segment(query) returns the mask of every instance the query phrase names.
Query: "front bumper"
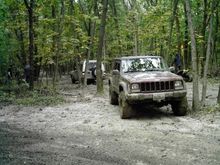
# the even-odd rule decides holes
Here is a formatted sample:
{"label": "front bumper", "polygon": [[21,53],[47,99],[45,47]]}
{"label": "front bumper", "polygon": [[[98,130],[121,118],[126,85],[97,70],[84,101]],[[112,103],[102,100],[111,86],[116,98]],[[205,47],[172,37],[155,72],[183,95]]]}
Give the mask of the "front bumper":
{"label": "front bumper", "polygon": [[164,92],[150,93],[135,93],[127,94],[126,96],[126,100],[131,104],[141,103],[154,102],[171,101],[181,100],[182,98],[186,96],[187,93],[186,90],[181,90],[177,91]]}

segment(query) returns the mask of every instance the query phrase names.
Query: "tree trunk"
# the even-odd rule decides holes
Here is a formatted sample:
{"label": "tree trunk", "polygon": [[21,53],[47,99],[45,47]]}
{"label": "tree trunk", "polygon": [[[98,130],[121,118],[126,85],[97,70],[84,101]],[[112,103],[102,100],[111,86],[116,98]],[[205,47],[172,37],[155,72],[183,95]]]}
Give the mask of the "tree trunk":
{"label": "tree trunk", "polygon": [[28,1],[26,0],[24,0],[25,5],[28,11],[29,30],[29,58],[30,70],[30,74],[29,89],[32,90],[33,90],[34,86],[34,72],[33,74],[34,68],[33,68],[34,66],[34,61],[33,63],[34,55],[34,26],[33,28],[34,20],[34,0],[30,0],[28,4]]}
{"label": "tree trunk", "polygon": [[207,15],[208,17],[207,12],[207,0],[204,0],[203,4],[204,3],[203,21],[202,30],[203,43],[202,44],[202,53],[201,70],[203,73],[204,75],[204,61],[207,54],[205,53],[207,53],[206,46],[206,36],[205,38],[206,34],[206,32],[207,22],[206,24],[207,20]]}
{"label": "tree trunk", "polygon": [[190,32],[191,42],[191,47],[192,61],[193,79],[193,107],[192,107],[194,111],[195,111],[199,110],[200,106],[199,101],[199,79],[198,75],[197,58],[196,44],[194,28],[192,20],[191,9],[189,4],[189,0],[185,0],[186,10],[187,17],[188,23],[188,27]]}
{"label": "tree trunk", "polygon": [[[51,51],[52,51],[51,53],[55,54],[56,52],[56,37],[54,34],[52,37],[52,47]],[[54,74],[56,74],[55,69],[55,65],[56,65],[54,61],[53,65],[54,66],[51,66],[53,70],[52,77],[52,79],[53,83],[52,81],[53,87],[54,89],[55,87],[55,79],[56,75]],[[56,19],[56,8],[54,4],[52,4],[51,7],[51,15],[54,20]],[[56,25],[55,22],[52,28],[55,33],[56,31]],[[55,62],[55,59],[53,59],[54,60]]]}
{"label": "tree trunk", "polygon": [[134,45],[133,52],[134,56],[137,56],[138,54],[138,45],[137,41],[138,43],[137,38],[137,32],[135,30],[134,37]]}
{"label": "tree trunk", "polygon": [[186,70],[189,66],[190,59],[189,54],[188,48],[189,49],[188,45],[189,41],[188,30],[188,24],[186,10],[186,6],[184,3],[184,9],[185,15],[184,13],[185,17],[185,21],[184,36],[184,47],[183,45],[184,49],[184,64]]}
{"label": "tree trunk", "polygon": [[217,103],[220,104],[220,84],[219,86],[218,96],[217,99]]}
{"label": "tree trunk", "polygon": [[25,50],[24,36],[24,32],[23,32],[21,27],[17,28],[19,29],[16,29],[15,33],[17,37],[17,39],[19,42],[20,49],[19,54],[19,60],[23,67],[24,69],[25,67],[25,66],[27,63],[27,58]]}
{"label": "tree trunk", "polygon": [[120,57],[122,54],[122,46],[121,48],[122,44],[120,38],[120,30],[118,18],[117,9],[115,4],[115,0],[112,0],[112,8],[114,16],[115,26],[117,27],[115,27],[117,32],[116,36],[117,34],[118,46],[118,53]]}
{"label": "tree trunk", "polygon": [[[170,29],[169,34],[168,38],[169,36],[168,41],[168,53],[169,55],[169,51],[172,44],[171,45],[172,41],[172,37],[173,29],[174,22],[176,15],[178,5],[179,1],[180,0],[174,0],[172,5],[173,11],[170,22]],[[166,61],[169,59],[165,59]]]}
{"label": "tree trunk", "polygon": [[[213,26],[213,37],[212,46],[213,44],[212,49],[211,64],[210,70],[212,71],[212,74],[217,72],[218,70],[218,64],[219,66],[218,59],[218,53],[219,55],[218,51],[219,51],[217,47],[218,47],[218,42],[219,42],[218,40],[219,36],[218,38],[219,28],[219,8],[216,9],[215,19],[215,23],[212,25],[215,25],[215,29]],[[214,20],[214,17],[213,18]]]}
{"label": "tree trunk", "polygon": [[[94,42],[94,38],[96,29],[96,23],[95,19],[93,23],[93,21],[92,18],[89,22],[88,29],[88,36],[90,37],[89,40],[87,52],[86,54],[87,54],[85,69],[85,73],[84,78],[83,87],[87,86],[87,77],[88,73],[87,73],[89,61],[91,54]],[[98,16],[98,14],[97,1],[94,1],[93,6],[94,4],[94,8],[93,9],[95,16]],[[90,14],[93,12],[91,11],[89,11],[89,15]],[[86,25],[86,21],[84,24]]]}
{"label": "tree trunk", "polygon": [[138,20],[136,13],[133,15],[134,30],[133,38],[134,42],[133,40],[134,44],[133,51],[133,55],[136,56],[138,55],[138,31],[137,18]]}
{"label": "tree trunk", "polygon": [[81,60],[79,55],[77,55],[77,57],[75,59],[76,69],[78,74],[79,82],[79,87],[81,88],[83,83],[82,80],[82,74],[81,65],[80,64]]}
{"label": "tree trunk", "polygon": [[87,73],[89,61],[91,55],[91,51],[93,46],[93,42],[95,33],[96,22],[92,23],[94,22],[90,22],[89,33],[90,40],[89,41],[87,53],[87,57],[86,61],[85,72],[84,83],[83,83],[86,88],[87,84],[87,75],[88,75]]}
{"label": "tree trunk", "polygon": [[204,70],[203,77],[203,84],[202,95],[202,99],[201,101],[204,106],[205,104],[206,95],[207,87],[207,74],[209,65],[209,61],[211,54],[211,45],[212,39],[213,23],[213,12],[215,3],[214,2],[216,1],[213,1],[212,4],[212,8],[211,13],[212,11],[210,18],[209,33],[207,47],[206,54],[206,58]]}
{"label": "tree trunk", "polygon": [[53,82],[54,86],[54,88],[57,81],[58,81],[59,73],[59,59],[61,51],[62,45],[61,40],[63,28],[64,17],[65,11],[65,7],[64,0],[61,0],[61,3],[60,14],[58,18],[57,27],[56,32],[57,30],[57,35],[55,39],[56,46],[55,53],[55,63],[54,68],[55,66],[54,71],[54,78]]}
{"label": "tree trunk", "polygon": [[108,6],[108,0],[103,0],[103,10],[101,20],[99,35],[99,41],[97,57],[97,69],[96,67],[97,71],[97,94],[101,94],[104,93],[103,83],[101,67],[102,59],[103,48],[105,32],[106,21]]}
{"label": "tree trunk", "polygon": [[178,16],[178,6],[176,9],[175,19],[176,23],[177,40],[178,48],[177,52],[178,50],[178,54],[182,55],[181,54],[181,35],[180,28],[180,24]]}

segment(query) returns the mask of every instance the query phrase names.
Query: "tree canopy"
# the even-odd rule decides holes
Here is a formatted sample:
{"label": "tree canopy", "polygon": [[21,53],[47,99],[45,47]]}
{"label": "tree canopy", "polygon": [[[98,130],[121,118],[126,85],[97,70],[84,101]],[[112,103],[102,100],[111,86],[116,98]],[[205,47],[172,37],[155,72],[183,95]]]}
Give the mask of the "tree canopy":
{"label": "tree canopy", "polygon": [[[141,55],[150,54],[163,56],[167,61],[170,66],[174,55],[177,53],[181,54],[182,64],[183,68],[192,68],[191,40],[187,17],[185,0],[152,0],[148,1],[140,0],[107,0],[106,22],[103,26],[102,14],[104,9],[102,0],[53,0],[49,1],[37,0],[1,0],[0,5],[0,79],[2,84],[7,73],[8,68],[13,67],[13,71],[24,75],[25,66],[30,65],[32,78],[32,82],[38,80],[41,75],[45,73],[53,78],[54,82],[58,81],[59,74],[66,73],[73,69],[81,61],[86,58],[95,59],[101,54],[102,56],[101,60],[107,63],[114,57],[129,55]],[[196,43],[197,57],[196,66],[198,69],[198,74],[202,77],[207,55],[207,47],[209,47],[210,59],[208,69],[204,74],[219,75],[220,59],[220,52],[219,13],[220,7],[217,1],[213,7],[214,0],[195,0],[189,2],[191,9]],[[100,48],[100,29],[105,25],[105,31]],[[212,26],[212,31],[208,29]],[[212,35],[208,36],[211,31]]]}

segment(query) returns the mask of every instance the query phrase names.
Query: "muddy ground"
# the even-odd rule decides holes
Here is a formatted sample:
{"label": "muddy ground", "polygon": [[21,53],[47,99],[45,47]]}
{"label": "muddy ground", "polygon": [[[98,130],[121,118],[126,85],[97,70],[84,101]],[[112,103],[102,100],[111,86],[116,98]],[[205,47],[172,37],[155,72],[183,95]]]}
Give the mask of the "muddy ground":
{"label": "muddy ground", "polygon": [[[220,112],[204,114],[190,115],[179,117],[174,116],[169,106],[160,109],[154,108],[141,108],[138,116],[132,119],[126,120],[121,120],[119,116],[118,107],[109,104],[108,91],[108,86],[105,84],[105,94],[102,98],[95,95],[96,86],[90,84],[85,91],[85,96],[83,99],[77,85],[72,85],[69,78],[68,78],[60,84],[60,92],[64,94],[69,103],[52,107],[28,107],[11,105],[0,107],[0,165],[5,164],[47,164],[51,165],[62,164],[80,164],[84,165],[89,164],[134,164],[138,165],[149,164],[156,164],[181,165],[190,164],[195,165],[220,164]],[[215,105],[218,88],[217,84],[208,84],[207,105]],[[188,98],[190,105],[192,98],[192,84],[188,83]]]}

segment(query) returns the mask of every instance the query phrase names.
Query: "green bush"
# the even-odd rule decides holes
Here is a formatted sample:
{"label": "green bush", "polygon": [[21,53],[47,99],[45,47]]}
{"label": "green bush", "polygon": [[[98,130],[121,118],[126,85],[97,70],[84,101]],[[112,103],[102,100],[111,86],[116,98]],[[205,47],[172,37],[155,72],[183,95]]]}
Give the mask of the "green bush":
{"label": "green bush", "polygon": [[18,98],[16,100],[16,104],[22,105],[33,106],[41,106],[56,105],[65,101],[64,100],[61,96],[43,96],[38,94],[34,94],[33,97],[29,96],[30,97]]}
{"label": "green bush", "polygon": [[15,99],[15,95],[13,94],[4,92],[0,90],[0,101],[1,105],[2,103],[7,105],[8,104],[13,104]]}
{"label": "green bush", "polygon": [[23,83],[24,84],[19,84],[19,85],[15,83],[11,83],[10,85],[7,85],[0,88],[0,103],[3,104],[14,104],[30,106],[41,106],[56,105],[61,103],[64,102],[64,98],[60,95],[57,93],[55,89],[46,87],[42,88],[34,89],[36,90],[30,91],[28,89],[28,85]]}

